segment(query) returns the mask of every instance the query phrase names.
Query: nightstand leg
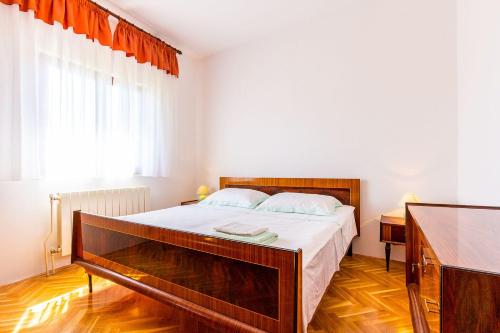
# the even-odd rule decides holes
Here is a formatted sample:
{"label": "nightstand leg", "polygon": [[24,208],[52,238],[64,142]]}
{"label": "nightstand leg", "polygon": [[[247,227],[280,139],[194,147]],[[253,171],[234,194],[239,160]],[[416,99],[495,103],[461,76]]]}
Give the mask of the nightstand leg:
{"label": "nightstand leg", "polygon": [[390,256],[391,252],[391,245],[390,243],[386,243],[385,249],[386,261],[386,269],[388,273],[389,271]]}
{"label": "nightstand leg", "polygon": [[92,275],[90,274],[88,274],[88,287],[89,293],[92,293],[93,291],[92,279]]}

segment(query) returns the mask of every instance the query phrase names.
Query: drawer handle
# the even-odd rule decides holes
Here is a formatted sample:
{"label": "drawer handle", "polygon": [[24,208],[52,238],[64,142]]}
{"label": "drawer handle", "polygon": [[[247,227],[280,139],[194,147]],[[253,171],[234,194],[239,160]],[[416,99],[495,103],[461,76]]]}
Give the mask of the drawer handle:
{"label": "drawer handle", "polygon": [[422,254],[422,264],[424,274],[426,271],[426,267],[429,265],[435,265],[431,262],[433,261],[429,262],[426,260],[432,260],[432,258],[429,258],[424,255],[426,254]]}
{"label": "drawer handle", "polygon": [[[430,299],[426,298],[423,298],[424,300],[425,307],[427,311],[427,312],[434,313],[440,313],[439,303]],[[437,311],[436,309],[431,309],[429,308],[429,304],[437,307]]]}

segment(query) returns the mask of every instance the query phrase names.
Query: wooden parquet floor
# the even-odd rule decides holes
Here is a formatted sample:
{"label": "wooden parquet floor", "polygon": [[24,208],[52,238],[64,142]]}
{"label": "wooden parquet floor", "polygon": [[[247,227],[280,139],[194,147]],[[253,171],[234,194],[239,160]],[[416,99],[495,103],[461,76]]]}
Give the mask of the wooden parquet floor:
{"label": "wooden parquet floor", "polygon": [[[88,294],[86,276],[83,270],[77,266],[70,266],[59,270],[56,275],[48,278],[44,276],[35,277],[13,284],[0,287],[0,332],[183,332],[182,327],[186,327],[171,308],[108,281],[94,277],[94,294]],[[404,264],[391,261],[391,271],[386,273],[384,260],[355,255],[344,259],[341,264],[341,271],[336,273],[308,329],[308,333],[340,332],[411,332],[411,320],[408,308],[408,299],[404,281]]]}
{"label": "wooden parquet floor", "polygon": [[339,332],[395,332],[399,333],[406,332],[413,332],[410,315],[407,290],[405,284],[405,263],[391,261],[390,272],[386,272],[384,259],[378,259],[355,255],[351,257],[345,257],[342,262],[340,271],[335,274],[308,328],[308,333]]}

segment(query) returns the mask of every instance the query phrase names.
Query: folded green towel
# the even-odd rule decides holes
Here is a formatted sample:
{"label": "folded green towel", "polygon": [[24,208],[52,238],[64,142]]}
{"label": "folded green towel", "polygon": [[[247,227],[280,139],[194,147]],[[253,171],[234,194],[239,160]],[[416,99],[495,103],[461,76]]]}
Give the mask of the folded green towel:
{"label": "folded green towel", "polygon": [[215,232],[214,235],[215,236],[228,239],[240,241],[253,243],[265,245],[269,244],[273,242],[278,238],[278,234],[271,232],[266,231],[260,234],[253,236],[242,236],[230,234],[219,232]]}

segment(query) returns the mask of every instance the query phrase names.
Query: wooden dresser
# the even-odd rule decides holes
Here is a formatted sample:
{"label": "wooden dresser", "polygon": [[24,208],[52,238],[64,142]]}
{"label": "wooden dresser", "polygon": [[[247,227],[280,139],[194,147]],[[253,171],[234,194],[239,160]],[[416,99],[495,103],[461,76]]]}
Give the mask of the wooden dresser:
{"label": "wooden dresser", "polygon": [[500,332],[500,208],[423,204],[407,204],[406,213],[406,277],[414,332],[485,332],[483,333]]}

